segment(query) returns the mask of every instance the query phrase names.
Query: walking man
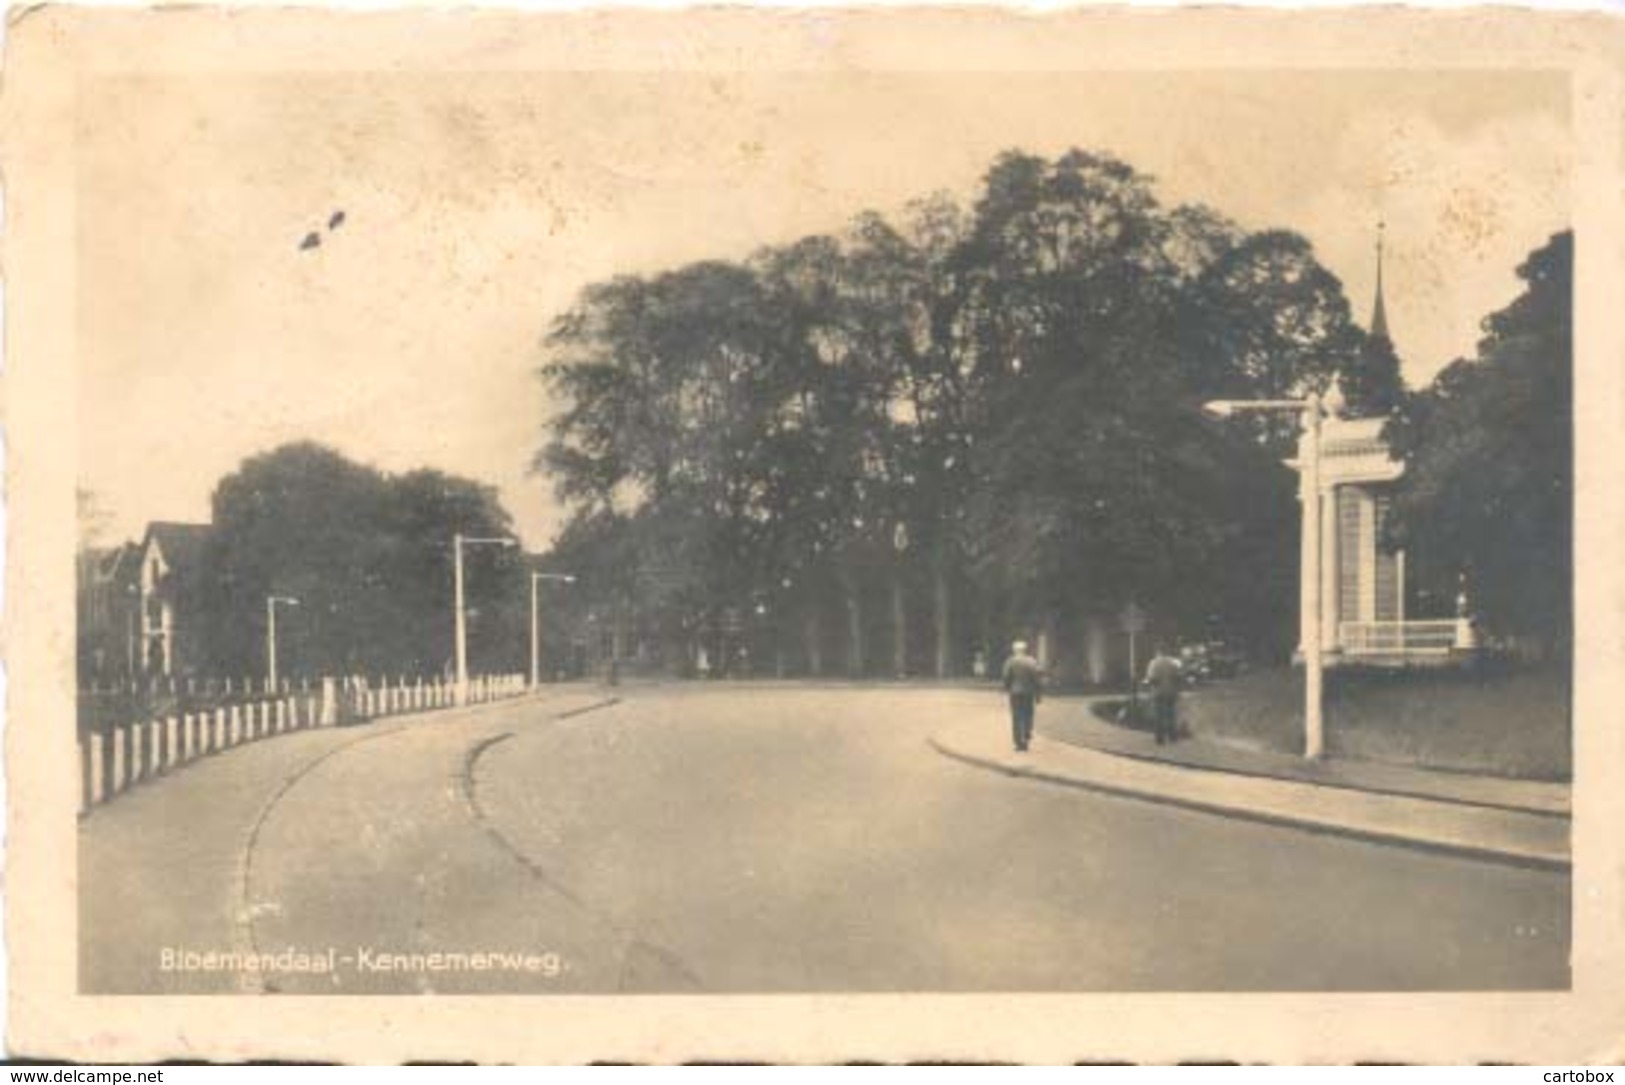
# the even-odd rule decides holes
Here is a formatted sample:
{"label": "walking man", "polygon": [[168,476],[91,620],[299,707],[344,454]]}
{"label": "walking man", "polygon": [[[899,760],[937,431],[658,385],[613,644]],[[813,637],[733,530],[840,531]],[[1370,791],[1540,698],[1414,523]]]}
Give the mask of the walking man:
{"label": "walking man", "polygon": [[1042,696],[1042,674],[1037,660],[1027,654],[1027,643],[1018,639],[1012,646],[1012,653],[1003,670],[1003,684],[1009,696],[1012,720],[1014,747],[1019,752],[1026,751],[1031,739],[1036,705]]}
{"label": "walking man", "polygon": [[1155,724],[1155,740],[1158,745],[1175,742],[1178,736],[1178,697],[1183,678],[1181,663],[1167,652],[1166,645],[1159,643],[1147,670],[1146,681],[1152,692]]}

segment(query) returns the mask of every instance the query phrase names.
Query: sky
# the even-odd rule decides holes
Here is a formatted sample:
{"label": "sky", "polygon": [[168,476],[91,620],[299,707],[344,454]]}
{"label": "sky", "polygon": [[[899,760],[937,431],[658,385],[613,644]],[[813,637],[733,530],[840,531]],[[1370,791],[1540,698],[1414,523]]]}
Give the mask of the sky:
{"label": "sky", "polygon": [[208,520],[211,489],[246,456],[307,438],[390,472],[432,466],[497,485],[527,547],[543,549],[564,519],[547,479],[528,473],[551,407],[537,371],[548,325],[587,284],[620,273],[651,271],[839,229],[864,208],[888,212],[939,190],[969,202],[994,155],[1011,146],[1052,156],[1074,146],[1114,153],[1154,178],[1163,203],[1203,202],[1246,227],[1298,230],[1341,281],[1362,324],[1371,310],[1377,222],[1387,222],[1385,291],[1391,335],[1413,386],[1475,348],[1481,319],[1517,295],[1516,265],[1569,219],[1570,142],[1566,80],[1538,72],[1253,72],[1241,73],[559,73],[104,77],[82,82],[77,116],[79,479],[104,516],[104,540],[138,536],[149,519]]}

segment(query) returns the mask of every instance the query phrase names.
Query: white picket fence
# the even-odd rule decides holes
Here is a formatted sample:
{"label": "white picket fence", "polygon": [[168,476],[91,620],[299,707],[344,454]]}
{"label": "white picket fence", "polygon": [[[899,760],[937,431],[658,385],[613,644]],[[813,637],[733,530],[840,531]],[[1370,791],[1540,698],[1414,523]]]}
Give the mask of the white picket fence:
{"label": "white picket fence", "polygon": [[[353,679],[325,679],[312,688],[204,710],[129,721],[81,735],[78,748],[81,773],[81,814],[141,783],[163,776],[201,758],[249,743],[301,730],[346,725],[389,716],[456,707],[456,685],[449,681],[400,680],[376,682]],[[528,689],[523,674],[480,676],[469,681],[466,703],[472,705],[523,695]]]}

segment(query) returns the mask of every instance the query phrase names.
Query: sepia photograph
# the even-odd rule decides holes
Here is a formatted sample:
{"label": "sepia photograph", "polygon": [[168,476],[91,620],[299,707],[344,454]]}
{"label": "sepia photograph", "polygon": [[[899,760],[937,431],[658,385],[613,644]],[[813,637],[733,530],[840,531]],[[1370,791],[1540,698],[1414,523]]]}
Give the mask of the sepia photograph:
{"label": "sepia photograph", "polygon": [[1577,989],[1575,900],[1604,882],[1576,877],[1578,589],[1576,289],[1584,141],[1573,71],[1523,60],[1227,64],[1216,49],[1178,65],[866,63],[860,26],[804,13],[785,36],[852,45],[833,67],[671,39],[646,63],[510,63],[468,51],[441,69],[368,57],[360,33],[310,63],[84,61],[53,112],[66,258],[56,492],[72,494],[73,588],[54,647],[63,713],[13,719],[57,746],[71,971],[64,996],[235,996],[337,1009],[359,997],[672,995],[1555,995]]}

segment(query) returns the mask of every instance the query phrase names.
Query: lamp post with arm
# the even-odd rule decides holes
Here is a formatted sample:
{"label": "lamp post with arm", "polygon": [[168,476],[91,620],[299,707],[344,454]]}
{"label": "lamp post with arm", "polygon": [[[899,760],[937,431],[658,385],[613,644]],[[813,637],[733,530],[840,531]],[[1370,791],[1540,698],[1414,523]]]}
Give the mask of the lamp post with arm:
{"label": "lamp post with arm", "polygon": [[1242,411],[1291,411],[1299,414],[1302,428],[1301,457],[1301,548],[1300,571],[1302,587],[1300,614],[1300,641],[1305,667],[1305,730],[1304,757],[1314,760],[1324,755],[1322,607],[1322,563],[1320,489],[1320,450],[1323,412],[1321,395],[1313,393],[1302,399],[1261,400],[1215,400],[1205,405],[1209,412],[1223,418]]}
{"label": "lamp post with arm", "polygon": [[538,586],[540,581],[548,580],[571,584],[575,583],[576,577],[570,574],[554,574],[539,572],[531,572],[530,577],[530,686],[533,691],[540,686],[540,630],[539,621]]}
{"label": "lamp post with arm", "polygon": [[463,547],[469,545],[490,545],[513,548],[516,544],[514,539],[497,537],[470,537],[457,532],[454,536],[454,599],[455,621],[455,663],[456,671],[454,691],[455,702],[459,705],[466,704],[468,695],[467,638],[464,584],[464,568]]}
{"label": "lamp post with arm", "polygon": [[300,600],[290,596],[268,595],[266,599],[267,625],[267,693],[276,693],[279,688],[279,679],[276,622],[276,609],[277,605],[294,606],[300,605]]}

